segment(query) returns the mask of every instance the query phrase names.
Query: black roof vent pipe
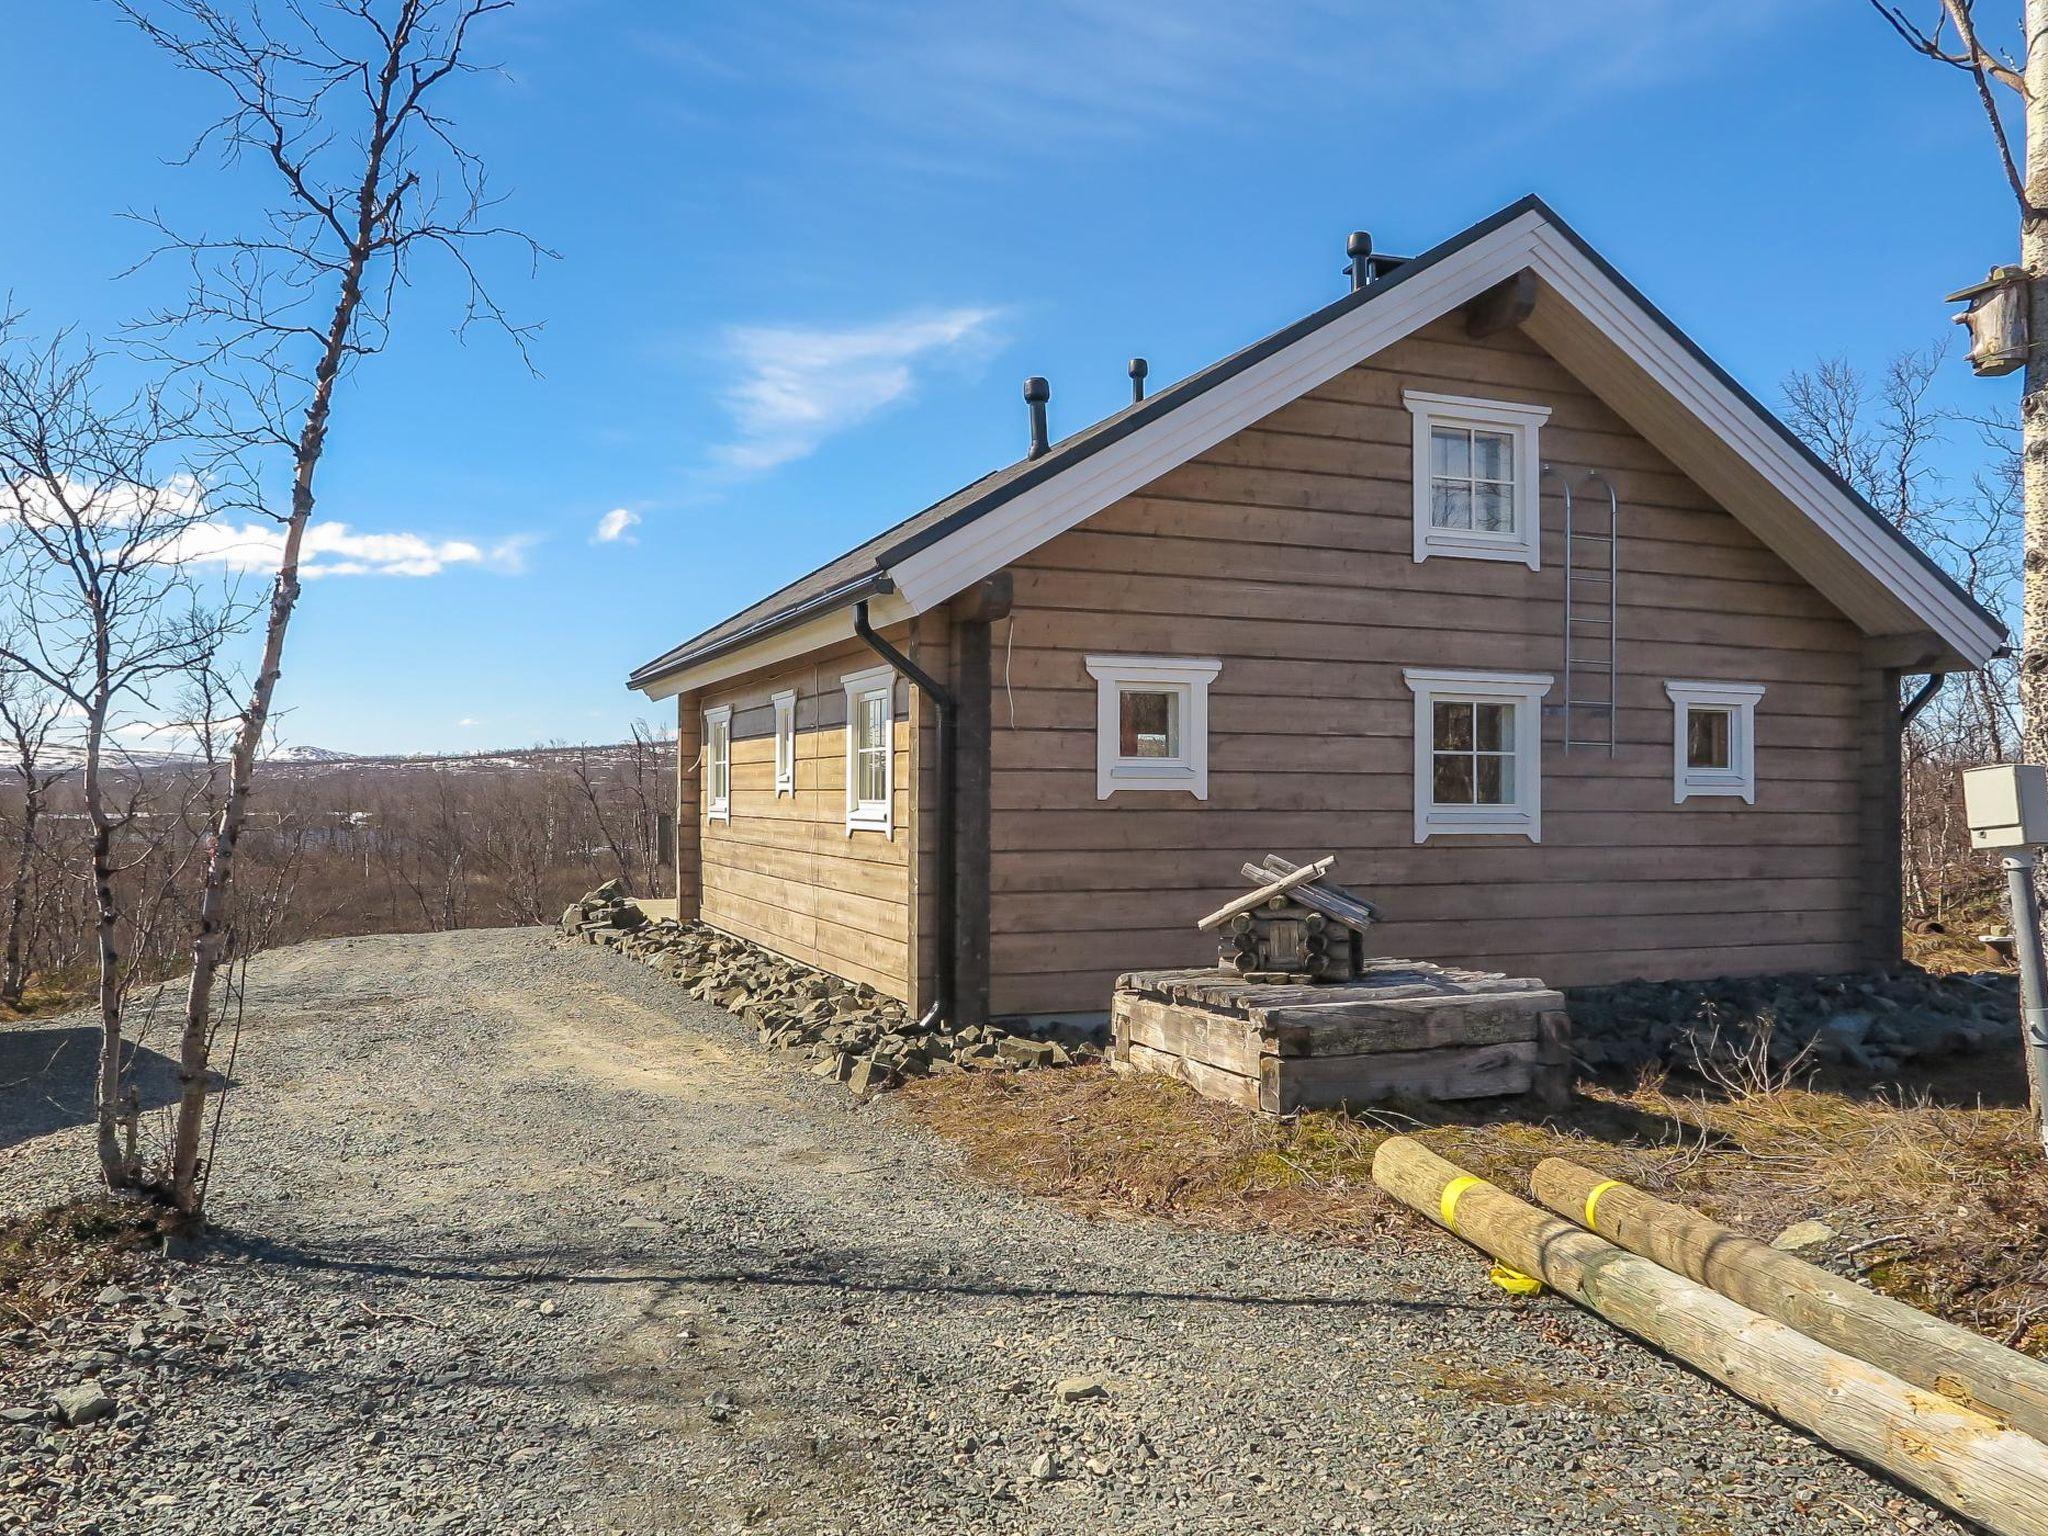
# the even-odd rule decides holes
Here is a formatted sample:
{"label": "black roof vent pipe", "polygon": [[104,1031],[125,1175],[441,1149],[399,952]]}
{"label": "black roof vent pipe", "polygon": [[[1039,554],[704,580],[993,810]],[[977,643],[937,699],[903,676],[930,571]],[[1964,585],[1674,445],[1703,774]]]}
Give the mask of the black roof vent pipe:
{"label": "black roof vent pipe", "polygon": [[1031,376],[1024,383],[1023,394],[1029,408],[1030,426],[1030,445],[1027,457],[1034,460],[1044,455],[1049,447],[1047,419],[1047,405],[1050,393],[1048,381],[1043,377]]}
{"label": "black roof vent pipe", "polygon": [[1145,398],[1146,382],[1149,370],[1147,360],[1141,357],[1134,357],[1129,361],[1128,370],[1132,385],[1132,403],[1140,402]]}
{"label": "black roof vent pipe", "polygon": [[1351,287],[1354,292],[1364,288],[1372,280],[1372,238],[1367,231],[1352,231],[1348,237],[1346,249],[1351,260],[1346,269],[1351,278]]}

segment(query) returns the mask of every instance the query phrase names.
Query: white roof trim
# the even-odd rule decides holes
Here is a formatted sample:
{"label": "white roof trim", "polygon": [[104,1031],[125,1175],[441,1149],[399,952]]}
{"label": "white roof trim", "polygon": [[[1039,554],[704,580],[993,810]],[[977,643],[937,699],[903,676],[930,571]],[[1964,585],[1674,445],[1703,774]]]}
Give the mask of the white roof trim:
{"label": "white roof trim", "polygon": [[1899,630],[1925,624],[1973,666],[1986,662],[2004,637],[1881,528],[1851,499],[1550,221],[1533,208],[1356,308],[895,564],[889,571],[911,613],[928,610],[1366,358],[1372,356],[1520,270],[1532,267],[1559,297],[1583,314],[1778,493],[1805,515],[1901,606]]}

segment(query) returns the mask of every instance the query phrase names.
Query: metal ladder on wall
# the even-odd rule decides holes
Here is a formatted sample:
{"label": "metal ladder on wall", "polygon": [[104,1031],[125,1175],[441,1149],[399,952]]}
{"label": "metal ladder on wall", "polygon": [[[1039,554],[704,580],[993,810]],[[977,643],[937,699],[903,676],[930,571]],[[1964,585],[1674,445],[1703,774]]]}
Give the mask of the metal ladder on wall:
{"label": "metal ladder on wall", "polygon": [[1606,490],[1609,514],[1605,532],[1588,532],[1577,523],[1570,481],[1559,467],[1546,463],[1541,468],[1556,478],[1562,490],[1564,590],[1563,616],[1564,694],[1561,706],[1564,751],[1604,749],[1611,758],[1617,753],[1619,685],[1618,588],[1619,515],[1618,497],[1612,482],[1597,468],[1584,472],[1583,481],[1596,482]]}

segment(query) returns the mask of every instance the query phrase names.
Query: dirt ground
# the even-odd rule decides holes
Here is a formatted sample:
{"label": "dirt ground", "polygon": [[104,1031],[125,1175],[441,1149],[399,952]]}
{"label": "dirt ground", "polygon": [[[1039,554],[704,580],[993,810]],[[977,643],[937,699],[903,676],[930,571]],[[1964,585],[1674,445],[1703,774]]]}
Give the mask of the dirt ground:
{"label": "dirt ground", "polygon": [[[527,929],[318,942],[264,956],[254,968],[214,1194],[221,1237],[189,1261],[152,1259],[101,1292],[82,1315],[0,1334],[0,1528],[68,1533],[387,1532],[1432,1532],[1484,1529],[1685,1533],[1959,1531],[1947,1518],[1552,1297],[1521,1301],[1487,1283],[1487,1266],[1447,1237],[1420,1233],[1366,1250],[1088,1214],[987,1183],[891,1100],[864,1107],[637,963]],[[0,1211],[28,1212],[87,1186],[90,1027],[76,1015],[0,1027]],[[99,1381],[112,1414],[83,1429],[59,1429],[42,1412],[52,1392]],[[162,1040],[145,1040],[138,1075],[152,1107],[166,1099]]]}

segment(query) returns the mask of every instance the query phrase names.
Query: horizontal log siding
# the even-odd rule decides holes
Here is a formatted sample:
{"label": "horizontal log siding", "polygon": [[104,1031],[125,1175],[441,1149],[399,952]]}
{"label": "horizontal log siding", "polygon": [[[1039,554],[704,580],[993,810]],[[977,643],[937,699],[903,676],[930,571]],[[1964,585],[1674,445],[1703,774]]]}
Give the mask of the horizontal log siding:
{"label": "horizontal log siding", "polygon": [[[1238,864],[1269,852],[1340,855],[1339,875],[1383,904],[1377,951],[1540,975],[1556,984],[1855,965],[1869,869],[1859,850],[1859,771],[1871,690],[1854,627],[1552,359],[1520,334],[1472,344],[1450,320],[1328,383],[1036,551],[1017,565],[1014,628],[995,632],[992,788],[994,1007],[999,1012],[1101,1011],[1118,970],[1210,963],[1215,945],[1192,922],[1242,889]],[[1561,751],[1561,721],[1545,720],[1542,844],[1507,838],[1413,838],[1412,699],[1403,665],[1551,672],[1562,699],[1562,511],[1554,491],[1544,498],[1543,567],[1411,555],[1412,429],[1403,387],[1549,405],[1541,451],[1553,464],[1607,470],[1623,497],[1621,753]],[[1222,659],[1210,696],[1210,795],[1095,795],[1094,685],[1082,662],[1090,651]],[[1672,711],[1663,683],[1691,677],[1766,684],[1757,719],[1758,800],[1672,800]],[[1583,500],[1596,527],[1606,509]]]}
{"label": "horizontal log siding", "polygon": [[[856,642],[712,687],[697,697],[697,710],[727,703],[733,707],[730,823],[698,819],[702,918],[711,925],[908,1002],[916,999],[910,869],[918,847],[913,818],[917,787],[918,712],[908,684],[898,678],[895,694],[894,836],[845,829],[845,708],[841,676],[881,663],[879,656]],[[797,692],[795,796],[775,794],[772,694],[787,689]],[[899,630],[889,637],[901,646],[907,637]]]}

